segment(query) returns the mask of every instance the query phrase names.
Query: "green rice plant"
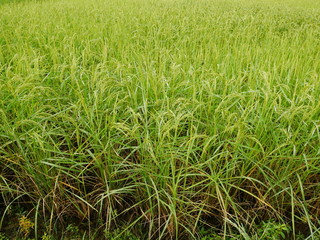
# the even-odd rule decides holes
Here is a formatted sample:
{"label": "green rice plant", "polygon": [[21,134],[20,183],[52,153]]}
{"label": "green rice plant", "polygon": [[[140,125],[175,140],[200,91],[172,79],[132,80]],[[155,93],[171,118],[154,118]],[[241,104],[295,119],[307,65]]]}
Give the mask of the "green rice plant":
{"label": "green rice plant", "polygon": [[[31,235],[38,239],[46,233],[61,239],[68,230],[66,226],[75,226],[83,238],[96,236],[156,239],[196,239],[203,237],[200,228],[224,239],[233,238],[255,239],[262,236],[269,237],[270,229],[278,231],[276,237],[297,239],[301,236],[315,240],[319,231],[320,122],[319,83],[320,61],[320,4],[310,0],[297,1],[199,0],[129,0],[119,1],[89,0],[49,1],[27,1],[0,5],[0,230],[8,231],[9,219],[18,226],[18,218],[12,209],[20,209],[34,225]],[[271,222],[260,229],[269,230],[261,233],[257,228]]]}

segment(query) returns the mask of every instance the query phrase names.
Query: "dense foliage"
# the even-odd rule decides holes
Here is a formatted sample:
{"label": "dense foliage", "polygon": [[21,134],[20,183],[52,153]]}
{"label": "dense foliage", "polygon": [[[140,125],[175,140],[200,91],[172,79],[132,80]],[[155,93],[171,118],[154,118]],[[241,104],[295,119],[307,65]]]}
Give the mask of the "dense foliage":
{"label": "dense foliage", "polygon": [[[148,239],[190,239],[213,235],[212,239],[218,239],[218,235],[235,239],[282,239],[302,236],[315,238],[319,229],[320,211],[320,78],[320,4],[305,0],[298,5],[293,1],[263,1],[157,0],[54,0],[2,4],[0,11],[0,230],[7,232],[18,225],[21,236],[38,238],[52,234],[61,237],[62,232],[74,231],[94,238],[103,234],[110,239],[118,235]],[[275,235],[268,237],[270,233],[260,229],[271,229]]]}

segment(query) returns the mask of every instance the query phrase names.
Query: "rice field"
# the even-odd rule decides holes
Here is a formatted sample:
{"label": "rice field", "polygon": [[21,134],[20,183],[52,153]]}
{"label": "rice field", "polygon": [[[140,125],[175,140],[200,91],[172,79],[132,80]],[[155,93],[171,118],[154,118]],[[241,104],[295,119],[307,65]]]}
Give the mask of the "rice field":
{"label": "rice field", "polygon": [[257,0],[74,0],[6,1],[0,5],[0,230],[0,239],[14,239],[12,234],[21,239],[214,239],[320,239],[320,2],[308,0]]}

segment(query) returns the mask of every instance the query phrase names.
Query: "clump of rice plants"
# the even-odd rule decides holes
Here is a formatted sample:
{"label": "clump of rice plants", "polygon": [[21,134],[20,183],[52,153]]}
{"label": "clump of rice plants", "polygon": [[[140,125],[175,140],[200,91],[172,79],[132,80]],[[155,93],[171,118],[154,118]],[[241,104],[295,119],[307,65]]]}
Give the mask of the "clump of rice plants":
{"label": "clump of rice plants", "polygon": [[[183,0],[68,0],[49,1],[26,1],[0,5],[0,231],[6,232],[19,225],[18,208],[34,224],[28,233],[32,237],[51,236],[62,237],[68,226],[74,226],[79,234],[92,239],[97,237],[156,239],[202,239],[203,232],[224,238],[253,239],[257,236],[316,239],[320,225],[320,83],[320,4],[307,0],[297,3],[293,0],[275,1]],[[270,236],[270,229],[277,231],[276,235]]]}

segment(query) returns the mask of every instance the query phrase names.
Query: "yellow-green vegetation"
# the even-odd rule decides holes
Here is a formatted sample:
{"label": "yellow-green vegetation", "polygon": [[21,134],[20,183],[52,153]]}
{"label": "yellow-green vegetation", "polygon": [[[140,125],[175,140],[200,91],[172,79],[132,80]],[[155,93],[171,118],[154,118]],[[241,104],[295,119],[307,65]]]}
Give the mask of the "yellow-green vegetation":
{"label": "yellow-green vegetation", "polygon": [[271,0],[267,1],[231,0],[44,0],[0,4],[0,231],[4,232],[0,237],[14,229],[22,237],[49,239],[51,235],[63,239],[62,232],[90,238],[125,239],[302,239],[315,239],[319,238],[320,202],[320,1]]}

